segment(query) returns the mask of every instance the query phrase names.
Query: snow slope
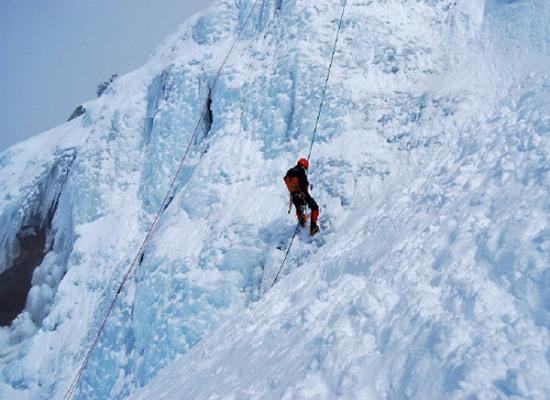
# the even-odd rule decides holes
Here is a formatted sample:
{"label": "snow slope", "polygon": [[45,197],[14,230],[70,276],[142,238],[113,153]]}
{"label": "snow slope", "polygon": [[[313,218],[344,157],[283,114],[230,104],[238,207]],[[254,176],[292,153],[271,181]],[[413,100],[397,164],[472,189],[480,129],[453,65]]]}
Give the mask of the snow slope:
{"label": "snow slope", "polygon": [[[86,115],[0,154],[1,269],[17,256],[17,233],[31,220],[47,226],[50,246],[42,264],[36,270],[25,310],[10,327],[0,328],[0,398],[145,398],[332,399],[548,398],[550,394],[548,283],[550,254],[549,212],[550,88],[549,5],[542,1],[348,1],[314,144],[312,138],[343,3],[335,0],[239,2],[221,0],[204,13],[194,16],[160,46],[146,66],[118,79],[104,96],[86,105]],[[321,233],[313,240],[302,231],[293,242],[279,282],[271,287],[294,231],[294,219],[286,213],[287,197],[281,176],[312,146],[311,191],[321,207]],[[73,393],[68,391],[116,296],[116,301]],[[159,208],[163,212],[140,256],[139,250]],[[180,160],[190,142],[190,150],[179,174]]]}

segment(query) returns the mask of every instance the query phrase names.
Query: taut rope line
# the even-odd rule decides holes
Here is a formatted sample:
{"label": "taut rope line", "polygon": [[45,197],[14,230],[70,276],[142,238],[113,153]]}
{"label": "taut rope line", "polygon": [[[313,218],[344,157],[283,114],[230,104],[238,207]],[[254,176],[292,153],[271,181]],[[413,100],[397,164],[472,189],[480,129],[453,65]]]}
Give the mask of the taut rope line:
{"label": "taut rope line", "polygon": [[[122,289],[142,255],[145,247],[152,236],[163,212],[168,204],[168,200],[182,169],[188,154],[197,135],[202,121],[208,110],[208,106],[209,96],[207,96],[202,111],[195,128],[184,153],[180,160],[178,167],[167,190],[160,207],[147,231],[146,235],[141,244],[129,267],[124,275],[115,295],[110,304],[99,328],[86,354],[82,363],[63,398],[65,400],[70,399],[76,389],[94,350],[97,346],[102,332],[121,292]],[[253,4],[253,5],[242,27],[217,72],[209,93],[213,91],[221,74],[221,72],[241,35],[247,25],[251,15],[257,3],[257,0]]]}
{"label": "taut rope line", "polygon": [[[316,134],[321,113],[326,94],[326,91],[331,71],[336,50],[340,32],[342,27],[343,19],[346,6],[348,0],[344,0],[342,10],[334,44],[327,73],[319,106],[315,124],[311,142],[307,158],[309,160],[311,160],[312,149],[316,138]],[[295,238],[298,232],[300,227],[298,223],[288,246],[285,255],[277,273],[271,285],[272,288],[277,281],[281,271],[286,261],[291,248]]]}

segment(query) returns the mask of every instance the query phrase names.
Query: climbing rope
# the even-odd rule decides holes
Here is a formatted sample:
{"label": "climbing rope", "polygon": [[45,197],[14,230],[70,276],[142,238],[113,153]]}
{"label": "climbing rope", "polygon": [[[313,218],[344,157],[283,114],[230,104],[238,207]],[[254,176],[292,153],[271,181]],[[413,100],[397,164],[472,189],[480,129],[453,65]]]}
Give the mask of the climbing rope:
{"label": "climbing rope", "polygon": [[160,206],[141,243],[137,252],[124,275],[110,304],[95,336],[89,348],[84,357],[83,361],[63,398],[65,400],[70,399],[78,386],[80,380],[93,352],[99,343],[99,339],[114,308],[120,294],[124,286],[134,269],[139,260],[141,261],[146,246],[152,236],[163,213],[170,201],[172,191],[182,170],[187,157],[194,141],[198,134],[200,126],[207,112],[210,98],[210,93],[213,92],[221,75],[221,72],[235,47],[249,21],[258,1],[259,0],[255,0],[249,12],[245,21],[227,53],[214,78],[213,82],[203,106],[202,111],[185,151],[180,159],[178,167],[166,192]]}
{"label": "climbing rope", "polygon": [[[313,132],[308,154],[307,159],[311,160],[312,149],[315,142],[318,125],[324,102],[329,79],[340,33],[342,26],[344,14],[347,2],[347,0],[344,0],[341,13],[338,27],[331,56],[330,61],[325,80],[320,103]],[[280,274],[286,261],[295,238],[299,230],[300,226],[298,221],[295,229],[288,246],[282,262],[274,279],[271,285],[272,288],[277,281]]]}
{"label": "climbing rope", "polygon": [[273,287],[277,281],[280,274],[288,256],[294,240],[300,228],[300,226],[298,222],[290,241],[289,246],[288,246],[284,256],[283,260],[273,281],[271,285],[271,287]]}
{"label": "climbing rope", "polygon": [[344,14],[347,2],[347,0],[344,1],[337,31],[335,40],[327,73],[323,89],[321,100],[318,111],[315,124],[307,159],[311,160],[312,149],[315,141],[318,125],[324,102],[329,79],[337,46],[338,41],[340,33],[342,26]]}

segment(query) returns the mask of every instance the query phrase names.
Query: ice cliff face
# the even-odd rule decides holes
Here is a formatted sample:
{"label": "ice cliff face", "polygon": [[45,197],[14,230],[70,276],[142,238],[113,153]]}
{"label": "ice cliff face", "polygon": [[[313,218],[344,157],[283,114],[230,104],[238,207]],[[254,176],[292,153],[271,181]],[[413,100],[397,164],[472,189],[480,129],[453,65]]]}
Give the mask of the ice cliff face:
{"label": "ice cliff face", "polygon": [[[221,1],[185,23],[159,47],[147,65],[116,80],[102,97],[85,105],[86,114],[0,154],[0,271],[13,269],[24,255],[22,238],[44,231],[43,258],[34,273],[25,306],[11,325],[0,328],[0,398],[64,398],[116,296],[113,307],[73,394],[77,398],[381,398],[548,397],[550,393],[548,288],[550,252],[549,214],[550,92],[549,6],[543,1],[347,1],[338,43],[314,142],[313,133],[343,4],[338,1]],[[300,233],[293,244],[280,283],[270,288],[294,229],[281,176],[312,146],[311,191],[321,207],[321,234],[313,241]],[[144,248],[139,249],[157,215],[161,216]]]}

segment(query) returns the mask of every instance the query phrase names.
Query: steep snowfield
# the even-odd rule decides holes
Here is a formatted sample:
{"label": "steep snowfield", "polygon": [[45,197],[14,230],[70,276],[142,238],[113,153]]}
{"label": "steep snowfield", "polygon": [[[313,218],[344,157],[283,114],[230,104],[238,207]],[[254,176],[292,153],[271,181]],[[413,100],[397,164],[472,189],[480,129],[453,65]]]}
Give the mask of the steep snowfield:
{"label": "steep snowfield", "polygon": [[[0,328],[0,398],[79,398],[308,399],[550,398],[549,334],[550,232],[550,60],[550,6],[543,1],[348,1],[314,142],[312,137],[343,3],[335,0],[239,2],[221,0],[207,11],[192,18],[162,44],[145,67],[119,78],[104,96],[86,105],[86,115],[0,154],[1,271],[17,256],[17,234],[29,223],[47,226],[50,246],[42,264],[36,269],[25,311],[8,327]],[[293,242],[278,283],[271,287],[294,232],[295,220],[287,214],[287,196],[281,176],[311,148],[312,193],[321,207],[321,233],[313,239],[301,231]],[[159,209],[163,211],[141,255],[139,250]],[[74,392],[67,392],[87,354],[89,358]],[[96,346],[94,340],[109,313]],[[180,161],[191,143],[179,174]]]}

